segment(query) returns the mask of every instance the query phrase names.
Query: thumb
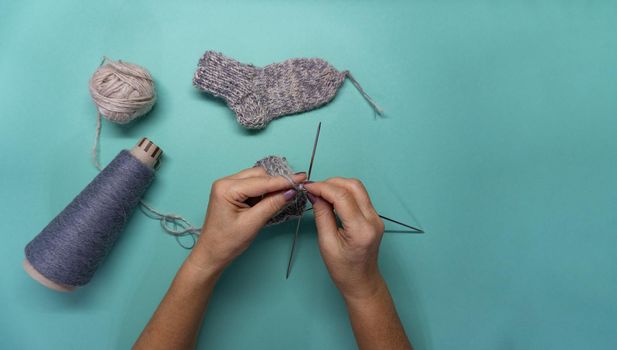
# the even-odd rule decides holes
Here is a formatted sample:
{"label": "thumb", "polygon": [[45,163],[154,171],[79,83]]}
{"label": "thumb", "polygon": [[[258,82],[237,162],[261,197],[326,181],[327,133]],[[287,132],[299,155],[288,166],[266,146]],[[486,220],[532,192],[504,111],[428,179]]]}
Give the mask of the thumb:
{"label": "thumb", "polygon": [[290,189],[285,191],[280,191],[275,193],[271,193],[267,195],[247,212],[252,216],[254,220],[261,223],[261,225],[265,225],[269,219],[281,210],[297,195],[297,191],[294,189]]}
{"label": "thumb", "polygon": [[319,197],[309,193],[308,196],[312,204],[314,213],[315,220],[318,232],[320,239],[329,239],[337,235],[338,231],[335,214],[334,215],[333,207],[330,203]]}

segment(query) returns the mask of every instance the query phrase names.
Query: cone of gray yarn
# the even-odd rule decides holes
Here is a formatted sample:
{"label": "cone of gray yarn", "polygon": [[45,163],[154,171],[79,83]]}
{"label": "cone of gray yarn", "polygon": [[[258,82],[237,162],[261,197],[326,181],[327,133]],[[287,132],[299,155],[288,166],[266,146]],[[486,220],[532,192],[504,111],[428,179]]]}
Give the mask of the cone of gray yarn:
{"label": "cone of gray yarn", "polygon": [[[307,202],[307,198],[303,191],[299,191],[297,195],[280,211],[268,221],[267,225],[275,225],[301,216],[305,209]],[[293,171],[284,157],[274,156],[268,156],[256,162],[255,166],[262,166],[270,176],[283,176],[298,190],[298,185],[294,183],[291,177]]]}
{"label": "cone of gray yarn", "polygon": [[323,59],[317,58],[296,58],[268,65],[263,68],[241,63],[218,52],[206,51],[199,61],[192,83],[198,88],[217,97],[223,98],[236,115],[238,123],[249,129],[263,129],[272,120],[279,117],[311,110],[329,103],[335,96],[346,77],[350,80],[376,112],[381,115],[383,111],[368,95],[348,71],[340,72]]}
{"label": "cone of gray yarn", "polygon": [[45,227],[25,248],[26,259],[36,271],[49,280],[59,284],[71,287],[82,286],[89,282],[95,272],[114,244],[126,222],[154,177],[154,170],[143,163],[128,151],[122,150],[68,206]]}

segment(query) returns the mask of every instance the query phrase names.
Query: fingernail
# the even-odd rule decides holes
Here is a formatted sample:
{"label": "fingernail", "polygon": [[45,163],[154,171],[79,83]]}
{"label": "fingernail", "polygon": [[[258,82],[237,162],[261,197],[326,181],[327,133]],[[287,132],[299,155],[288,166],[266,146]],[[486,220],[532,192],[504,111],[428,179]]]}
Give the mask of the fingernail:
{"label": "fingernail", "polygon": [[298,175],[305,174],[306,176],[306,172],[304,171],[300,171],[302,172],[298,172],[294,173],[294,175]]}
{"label": "fingernail", "polygon": [[297,192],[295,189],[290,189],[283,193],[284,198],[286,201],[290,201],[296,196]]}
{"label": "fingernail", "polygon": [[315,203],[318,199],[317,197],[312,194],[308,192],[307,191],[307,196],[309,200],[312,204],[316,204]]}

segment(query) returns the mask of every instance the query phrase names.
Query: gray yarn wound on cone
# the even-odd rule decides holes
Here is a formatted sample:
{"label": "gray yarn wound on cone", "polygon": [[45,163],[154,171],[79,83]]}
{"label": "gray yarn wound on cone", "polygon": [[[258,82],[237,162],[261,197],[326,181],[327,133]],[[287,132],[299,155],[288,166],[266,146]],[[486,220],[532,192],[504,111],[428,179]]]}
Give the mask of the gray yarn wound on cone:
{"label": "gray yarn wound on cone", "polygon": [[127,150],[120,152],[112,162],[100,172],[90,184],[26,246],[25,253],[28,260],[37,271],[50,280],[69,286],[81,286],[88,283],[103,260],[107,255],[120,234],[126,222],[153,179],[154,171],[136,158]]}
{"label": "gray yarn wound on cone", "polygon": [[[275,225],[301,216],[305,209],[307,202],[306,195],[300,190],[293,200],[267,222],[267,225]],[[270,176],[282,176],[284,177],[297,188],[298,187],[291,178],[293,171],[288,164],[286,158],[277,156],[268,156],[256,162],[255,166],[263,167]]]}
{"label": "gray yarn wound on cone", "polygon": [[331,101],[342,84],[345,78],[349,78],[379,115],[383,112],[358,84],[348,71],[339,72],[327,62],[318,58],[296,58],[268,65],[263,68],[241,63],[218,52],[206,51],[200,60],[192,83],[200,89],[217,97],[221,97],[235,113],[240,124],[248,129],[263,129],[272,120],[279,117],[315,109]]}

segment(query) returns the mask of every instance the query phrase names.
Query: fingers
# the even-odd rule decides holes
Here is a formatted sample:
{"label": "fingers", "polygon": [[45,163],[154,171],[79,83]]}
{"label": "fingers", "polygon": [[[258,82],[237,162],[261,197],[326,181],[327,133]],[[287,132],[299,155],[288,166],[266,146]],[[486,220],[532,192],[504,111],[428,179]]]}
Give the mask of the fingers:
{"label": "fingers", "polygon": [[297,195],[297,191],[294,189],[287,189],[289,190],[270,193],[245,213],[262,226],[266,224],[268,220],[281,210]]}
{"label": "fingers", "polygon": [[351,192],[355,199],[360,209],[365,217],[370,219],[374,219],[378,217],[377,213],[373,206],[365,187],[361,181],[357,179],[350,179],[337,177],[326,180],[325,182],[334,184],[345,188]]}
{"label": "fingers", "polygon": [[227,177],[229,179],[239,179],[257,176],[265,176],[268,174],[267,173],[263,167],[259,166],[257,167],[253,167],[245,169],[235,174],[233,174]]}
{"label": "fingers", "polygon": [[[257,176],[240,179],[234,179],[229,183],[228,192],[232,195],[233,199],[243,202],[250,197],[258,197],[273,192],[289,189],[292,187],[291,183],[285,178],[281,176]],[[299,174],[290,176],[293,181],[298,184],[306,180],[306,173],[301,173]]]}
{"label": "fingers", "polygon": [[332,183],[324,182],[318,182],[314,183],[308,183],[304,184],[304,188],[310,193],[316,196],[324,199],[328,202],[332,204],[343,224],[343,226],[347,226],[366,221],[366,220],[355,199],[351,191],[344,187],[336,185]]}
{"label": "fingers", "polygon": [[313,208],[315,220],[317,228],[318,233],[321,239],[327,240],[335,236],[338,231],[335,214],[334,214],[332,205],[326,201],[318,197],[312,196],[311,200]]}

